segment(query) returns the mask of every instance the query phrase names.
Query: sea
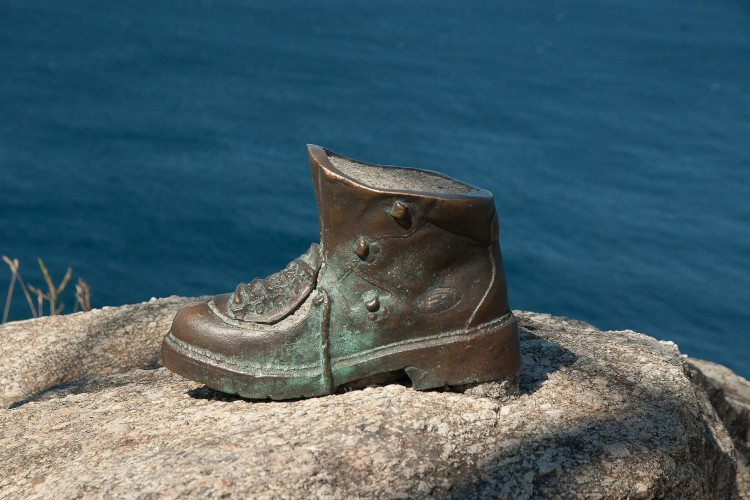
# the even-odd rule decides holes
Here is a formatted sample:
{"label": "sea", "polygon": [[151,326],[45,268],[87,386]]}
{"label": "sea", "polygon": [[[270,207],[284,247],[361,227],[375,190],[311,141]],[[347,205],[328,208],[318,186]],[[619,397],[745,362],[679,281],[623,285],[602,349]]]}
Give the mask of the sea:
{"label": "sea", "polygon": [[[56,285],[71,266],[72,280],[60,294],[67,313],[73,310],[73,284],[81,277],[90,287],[93,307],[139,302],[169,295],[197,296],[231,291],[238,282],[274,273],[320,238],[305,145],[311,143],[366,162],[432,169],[493,192],[499,216],[501,244],[511,307],[577,318],[606,330],[630,329],[677,343],[684,354],[721,363],[750,379],[750,4],[745,0],[368,1],[90,0],[3,0],[0,4],[0,254],[18,259],[24,282],[46,288],[36,259],[41,257]],[[31,318],[29,307],[17,283],[10,304],[10,320]],[[0,307],[4,306],[11,272],[0,262]]]}

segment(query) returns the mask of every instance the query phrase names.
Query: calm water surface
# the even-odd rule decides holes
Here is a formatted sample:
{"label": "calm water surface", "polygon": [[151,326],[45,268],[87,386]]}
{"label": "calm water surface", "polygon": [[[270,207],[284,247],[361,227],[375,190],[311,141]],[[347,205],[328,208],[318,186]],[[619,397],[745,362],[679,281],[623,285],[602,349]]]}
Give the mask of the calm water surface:
{"label": "calm water surface", "polygon": [[[94,306],[124,304],[172,294],[197,295],[230,291],[238,281],[274,272],[318,239],[317,219],[304,145],[312,142],[361,160],[434,169],[493,191],[500,216],[501,238],[512,307],[576,317],[606,329],[631,329],[676,342],[684,353],[720,362],[750,378],[750,4],[741,1],[463,2],[215,2],[3,0],[0,13],[0,253],[19,258],[27,281],[42,284],[34,259],[41,255],[58,280],[69,265],[92,286]],[[13,300],[12,318],[29,317],[28,309],[20,293]]]}

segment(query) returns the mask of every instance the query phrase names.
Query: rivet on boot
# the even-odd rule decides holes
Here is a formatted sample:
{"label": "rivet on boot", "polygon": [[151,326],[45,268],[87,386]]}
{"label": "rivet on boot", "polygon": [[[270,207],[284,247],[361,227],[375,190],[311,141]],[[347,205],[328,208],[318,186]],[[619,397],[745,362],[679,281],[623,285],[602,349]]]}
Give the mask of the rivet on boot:
{"label": "rivet on boot", "polygon": [[370,249],[369,245],[364,239],[360,239],[357,247],[355,250],[355,254],[362,260],[366,260],[368,256]]}
{"label": "rivet on boot", "polygon": [[366,309],[370,312],[375,312],[379,309],[380,305],[379,299],[377,296],[372,299],[366,302],[365,305]]}
{"label": "rivet on boot", "polygon": [[398,224],[407,230],[411,225],[412,221],[411,214],[407,205],[401,201],[397,201],[394,206],[391,212],[391,215]]}

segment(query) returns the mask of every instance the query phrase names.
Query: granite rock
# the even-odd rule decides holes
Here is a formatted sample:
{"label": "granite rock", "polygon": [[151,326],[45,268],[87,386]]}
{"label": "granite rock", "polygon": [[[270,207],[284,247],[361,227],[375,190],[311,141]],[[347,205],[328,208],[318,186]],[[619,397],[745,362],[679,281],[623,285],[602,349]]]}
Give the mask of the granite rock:
{"label": "granite rock", "polygon": [[706,391],[712,404],[732,437],[737,451],[738,473],[737,480],[741,498],[750,500],[750,382],[722,365],[707,361],[688,357],[687,361],[693,380],[700,384]]}
{"label": "granite rock", "polygon": [[[745,494],[737,488],[735,452],[730,436],[676,345],[630,331],[600,331],[583,322],[519,311],[524,361],[517,394],[508,390],[509,382],[483,384],[460,392],[448,389],[418,392],[399,384],[379,385],[318,398],[282,402],[250,401],[222,394],[153,366],[157,348],[177,307],[188,299],[171,298],[139,305],[0,326],[2,399],[12,407],[0,410],[0,498],[188,498],[429,498],[729,498]],[[8,369],[6,359],[22,364]]]}
{"label": "granite rock", "polygon": [[171,296],[142,303],[117,307],[108,307],[66,315],[50,316],[29,320],[0,324],[0,407],[6,407],[11,403],[48,388],[55,384],[76,379],[84,379],[156,364],[160,342],[180,306],[198,299]]}

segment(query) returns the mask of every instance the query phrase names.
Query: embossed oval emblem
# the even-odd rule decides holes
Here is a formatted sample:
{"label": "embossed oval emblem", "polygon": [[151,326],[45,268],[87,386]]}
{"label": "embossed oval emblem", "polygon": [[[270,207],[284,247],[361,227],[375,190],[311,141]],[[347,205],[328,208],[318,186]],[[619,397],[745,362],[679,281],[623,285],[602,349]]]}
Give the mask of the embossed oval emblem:
{"label": "embossed oval emblem", "polygon": [[439,288],[430,291],[424,294],[415,300],[414,308],[418,313],[427,314],[433,314],[442,312],[449,309],[459,302],[462,296],[459,290],[448,288]]}

